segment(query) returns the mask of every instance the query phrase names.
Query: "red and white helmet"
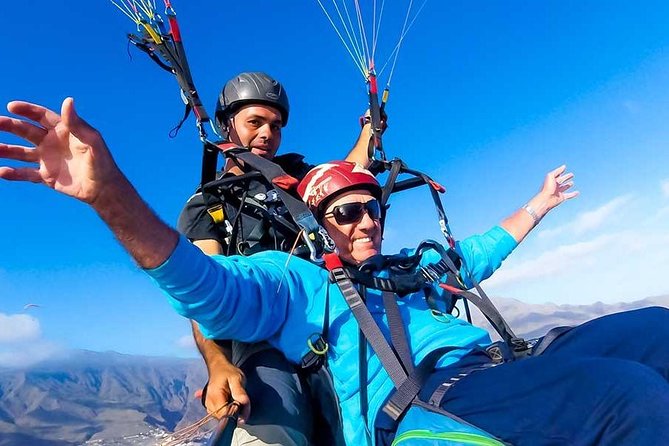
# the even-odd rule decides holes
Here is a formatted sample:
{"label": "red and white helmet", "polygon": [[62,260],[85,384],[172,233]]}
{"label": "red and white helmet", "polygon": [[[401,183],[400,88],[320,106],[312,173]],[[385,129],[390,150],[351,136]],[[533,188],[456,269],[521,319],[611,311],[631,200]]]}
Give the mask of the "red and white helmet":
{"label": "red and white helmet", "polygon": [[359,164],[345,161],[333,161],[317,166],[310,170],[298,185],[297,191],[303,200],[318,217],[332,199],[344,192],[357,189],[365,189],[370,191],[375,197],[380,198],[382,192],[381,187],[373,174]]}

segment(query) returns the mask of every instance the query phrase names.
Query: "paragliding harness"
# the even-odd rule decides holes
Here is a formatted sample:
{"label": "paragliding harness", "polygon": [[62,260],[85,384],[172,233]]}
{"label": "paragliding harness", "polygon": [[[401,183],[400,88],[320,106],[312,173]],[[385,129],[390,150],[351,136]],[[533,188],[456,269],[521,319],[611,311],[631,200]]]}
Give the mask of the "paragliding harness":
{"label": "paragliding harness", "polygon": [[[223,151],[224,156],[242,170],[242,175],[225,175],[204,185],[201,189],[208,213],[216,224],[224,227],[227,235],[225,240],[231,254],[248,255],[270,249],[288,252],[321,264],[323,252],[334,250],[334,245],[330,238],[318,223],[306,205],[301,200],[291,193],[299,181],[284,171],[278,164],[254,154],[247,149],[236,147],[231,144],[218,145]],[[252,196],[248,195],[253,182],[264,184],[266,188]],[[301,162],[301,156],[295,154],[283,155],[285,162]],[[240,229],[243,216],[251,221],[252,228]]]}
{"label": "paragliding harness", "polygon": [[[358,268],[344,265],[336,254],[330,253],[323,256],[332,282],[336,283],[343,295],[360,328],[360,400],[362,417],[367,421],[367,343],[373,349],[395,386],[395,390],[382,408],[382,412],[377,419],[377,427],[386,432],[396,432],[399,422],[412,406],[447,417],[454,431],[464,430],[469,435],[489,437],[491,436],[439,407],[444,395],[453,383],[472,372],[522,358],[529,354],[530,346],[526,341],[515,335],[493,304],[477,283],[473,283],[479,294],[466,290],[460,275],[462,260],[453,248],[446,249],[436,242],[427,240],[421,243],[412,256],[375,256],[362,263]],[[440,359],[455,347],[443,347],[430,352],[417,366],[413,363],[407,336],[397,301],[410,294],[422,292],[433,316],[439,321],[454,310],[458,299],[466,300],[477,306],[501,337],[502,341],[492,344],[485,352],[491,361],[462,370],[456,377],[438,387],[427,401],[420,401],[418,395]],[[366,306],[365,297],[367,289],[381,290],[390,333],[390,343],[385,337]],[[435,250],[441,257],[437,262],[421,265],[421,257],[429,250]],[[449,292],[451,297],[436,296],[435,285]],[[388,277],[378,277],[374,273],[387,272]]]}

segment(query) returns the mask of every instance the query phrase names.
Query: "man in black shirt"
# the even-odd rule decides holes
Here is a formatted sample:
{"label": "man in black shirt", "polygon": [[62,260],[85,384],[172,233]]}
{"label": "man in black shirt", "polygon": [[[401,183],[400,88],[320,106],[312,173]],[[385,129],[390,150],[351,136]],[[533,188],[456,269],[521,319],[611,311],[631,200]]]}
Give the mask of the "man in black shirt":
{"label": "man in black shirt", "polygon": [[[198,347],[206,362],[210,378],[204,400],[207,411],[219,417],[231,415],[238,405],[225,405],[232,400],[240,404],[238,427],[234,433],[232,443],[258,446],[277,445],[342,444],[338,409],[327,371],[312,373],[296,369],[278,352],[265,343],[245,344],[206,340],[194,323],[193,332]],[[269,183],[257,178],[241,180],[243,171],[229,160],[217,178],[231,180],[223,197],[214,197],[199,190],[188,201],[179,218],[178,229],[207,254],[246,255],[268,249],[291,250],[296,235],[282,231],[264,217],[269,214],[288,215]],[[253,72],[240,74],[226,83],[219,97],[216,110],[217,123],[232,145],[247,148],[253,153],[276,163],[288,174],[299,180],[314,166],[303,161],[303,156],[292,153],[275,156],[281,141],[281,131],[288,121],[289,107],[287,95],[281,84],[264,73]],[[367,149],[371,130],[369,123],[364,123],[358,140],[346,159],[368,167]]]}

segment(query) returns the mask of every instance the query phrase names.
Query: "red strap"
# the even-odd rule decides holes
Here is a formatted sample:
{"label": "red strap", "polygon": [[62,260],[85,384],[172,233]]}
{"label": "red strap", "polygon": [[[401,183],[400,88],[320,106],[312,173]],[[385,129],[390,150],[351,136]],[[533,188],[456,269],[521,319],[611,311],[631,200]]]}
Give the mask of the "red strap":
{"label": "red strap", "polygon": [[341,260],[337,254],[335,253],[328,253],[323,255],[323,259],[325,263],[325,265],[328,271],[331,271],[337,268],[343,268],[343,264]]}
{"label": "red strap", "polygon": [[222,142],[215,145],[222,151],[226,151],[230,149],[236,148],[240,147],[238,145],[230,142]]}
{"label": "red strap", "polygon": [[296,187],[300,183],[297,179],[291,176],[286,174],[281,176],[275,177],[272,181],[273,184],[282,189],[286,190],[290,190]]}
{"label": "red strap", "polygon": [[463,291],[445,283],[440,283],[439,286],[447,291],[448,291],[453,294],[461,294]]}
{"label": "red strap", "polygon": [[444,187],[435,181],[434,180],[430,180],[430,185],[437,191],[441,193],[445,193],[446,191],[445,187]]}

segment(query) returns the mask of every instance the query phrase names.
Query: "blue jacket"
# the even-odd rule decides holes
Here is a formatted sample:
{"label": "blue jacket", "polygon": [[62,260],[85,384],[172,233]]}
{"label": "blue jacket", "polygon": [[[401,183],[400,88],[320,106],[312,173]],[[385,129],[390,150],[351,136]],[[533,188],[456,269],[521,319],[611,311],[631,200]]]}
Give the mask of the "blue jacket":
{"label": "blue jacket", "polygon": [[[327,271],[304,260],[276,251],[262,252],[249,257],[206,256],[183,237],[168,260],[157,268],[147,271],[167,294],[169,301],[178,313],[199,323],[205,337],[253,342],[266,340],[296,364],[308,352],[307,340],[313,333],[322,333],[326,294],[329,293],[329,340],[328,361],[341,408],[346,442],[351,445],[369,444],[376,414],[394,386],[372,350],[368,349],[368,372],[369,426],[365,426],[360,413],[358,363],[358,326],[336,284],[329,283]],[[428,310],[423,292],[406,296],[398,302],[406,326],[414,363],[419,363],[430,351],[443,346],[457,347],[438,361],[437,369],[456,363],[474,347],[489,345],[491,341],[486,331],[449,315],[443,320],[437,321]],[[456,248],[475,279],[480,282],[490,276],[517,244],[511,235],[497,225],[483,235],[470,237],[458,243]],[[367,290],[367,300],[370,311],[384,333],[389,336],[381,295],[376,290]],[[437,252],[429,251],[424,254],[422,263],[432,263],[439,259]],[[446,293],[441,288],[435,287],[436,293]]]}

